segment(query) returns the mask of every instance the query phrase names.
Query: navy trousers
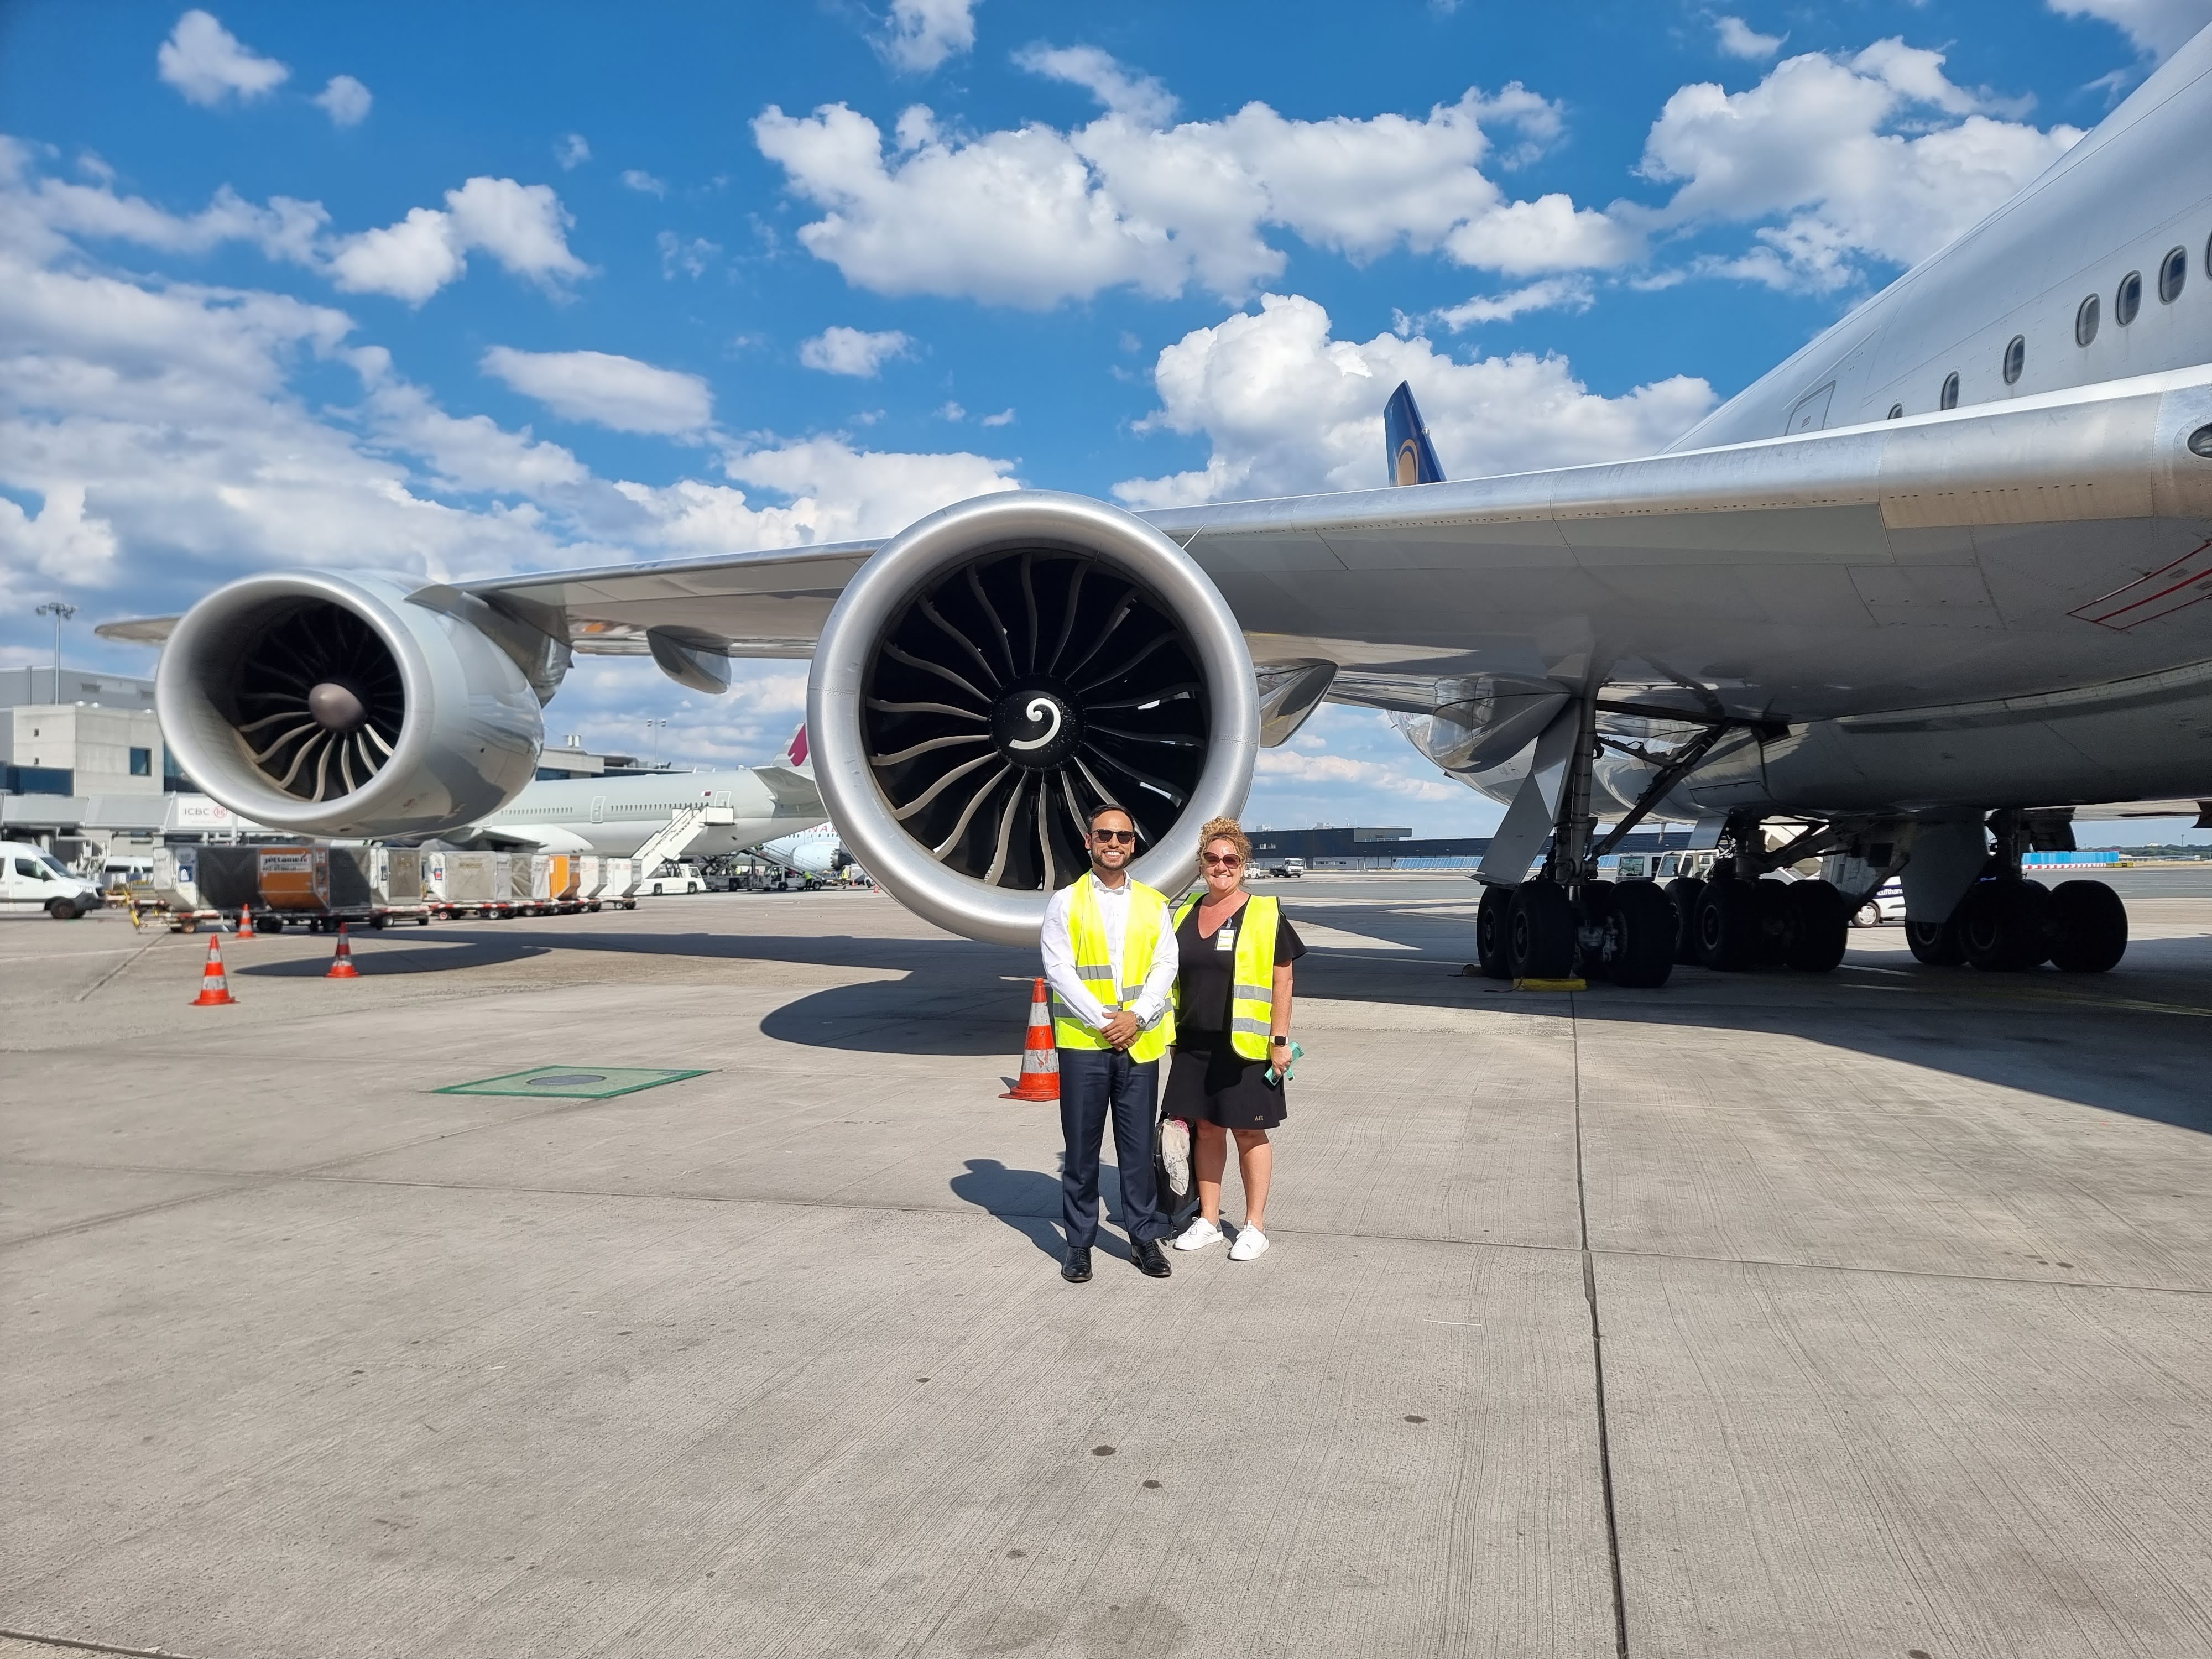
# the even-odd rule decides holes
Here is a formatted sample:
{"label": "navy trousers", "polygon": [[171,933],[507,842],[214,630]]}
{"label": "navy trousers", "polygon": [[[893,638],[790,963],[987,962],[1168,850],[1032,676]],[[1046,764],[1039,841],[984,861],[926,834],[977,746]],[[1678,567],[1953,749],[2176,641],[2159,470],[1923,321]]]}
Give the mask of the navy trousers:
{"label": "navy trousers", "polygon": [[1158,1213],[1155,1177],[1155,1143],[1159,1062],[1134,1062],[1125,1051],[1059,1048],[1058,1054],[1064,1151],[1061,1183],[1066,1242],[1070,1248],[1091,1248],[1097,1231],[1100,1159],[1105,1124],[1111,1113],[1125,1224],[1133,1243],[1158,1240],[1168,1236],[1168,1224]]}

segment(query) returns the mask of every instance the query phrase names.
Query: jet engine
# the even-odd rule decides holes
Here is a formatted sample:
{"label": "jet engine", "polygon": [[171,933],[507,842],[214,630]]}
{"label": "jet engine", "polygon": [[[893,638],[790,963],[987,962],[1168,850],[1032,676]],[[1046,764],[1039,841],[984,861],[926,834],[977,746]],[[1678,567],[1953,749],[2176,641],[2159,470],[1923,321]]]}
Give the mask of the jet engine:
{"label": "jet engine", "polygon": [[1136,878],[1175,892],[1194,870],[1198,828],[1209,817],[1238,811],[1249,788],[1260,729],[1255,675],[1241,629],[1218,591],[1176,542],[1136,517],[1088,497],[1021,490],[969,500],[922,520],[874,554],[842,592],[819,637],[807,707],[817,785],[844,842],[874,878],[922,916],[969,937],[1033,944],[1048,895],[1088,867],[1080,837],[1091,808],[1109,800],[1127,810],[1139,831]]}
{"label": "jet engine", "polygon": [[[428,833],[471,822],[504,805],[532,779],[543,739],[540,695],[515,647],[516,624],[477,599],[449,588],[399,585],[381,575],[287,573],[248,577],[216,590],[190,610],[172,631],[158,670],[155,698],[167,743],[186,773],[209,794],[246,817],[274,829],[335,837]],[[565,663],[566,647],[534,635],[547,696]]]}

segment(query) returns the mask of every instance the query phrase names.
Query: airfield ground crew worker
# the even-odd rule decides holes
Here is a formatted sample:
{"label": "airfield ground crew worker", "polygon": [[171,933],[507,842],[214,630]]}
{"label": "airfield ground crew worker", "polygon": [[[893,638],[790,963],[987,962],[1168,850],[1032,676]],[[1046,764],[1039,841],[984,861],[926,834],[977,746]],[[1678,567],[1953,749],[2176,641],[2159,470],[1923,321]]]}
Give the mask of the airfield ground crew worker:
{"label": "airfield ground crew worker", "polygon": [[1106,1118],[1112,1115],[1124,1221],[1136,1265],[1149,1276],[1164,1278],[1172,1271],[1159,1243],[1169,1229],[1158,1207],[1154,1172],[1158,1064],[1176,1031],[1171,1003],[1177,964],[1176,942],[1164,896],[1127,874],[1136,853],[1134,821],[1125,810],[1108,804],[1092,811],[1085,838],[1091,869],[1047,902],[1040,946],[1053,1001],[1064,1144],[1062,1187],[1066,1249],[1061,1275],[1073,1284],[1089,1281],[1097,1219],[1100,1155]]}

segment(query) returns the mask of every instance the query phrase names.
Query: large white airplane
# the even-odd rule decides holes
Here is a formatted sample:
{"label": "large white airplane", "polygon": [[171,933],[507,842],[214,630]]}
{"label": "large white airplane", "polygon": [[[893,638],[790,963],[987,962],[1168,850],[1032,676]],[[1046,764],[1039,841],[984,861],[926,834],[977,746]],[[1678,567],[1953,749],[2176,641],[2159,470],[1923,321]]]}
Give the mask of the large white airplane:
{"label": "large white airplane", "polygon": [[[428,586],[316,571],[257,575],[212,592],[173,625],[157,686],[167,739],[210,793],[259,823],[337,836],[422,832],[479,819],[523,790],[543,736],[539,714],[576,651],[645,653],[687,687],[720,689],[732,655],[811,658],[808,726],[828,816],[869,872],[919,913],[975,938],[1033,941],[1047,892],[1082,869],[1077,831],[1093,802],[1121,800],[1149,844],[1137,874],[1169,889],[1190,878],[1198,823],[1243,804],[1258,746],[1282,742],[1324,698],[1394,710],[1431,757],[1510,803],[1487,866],[1477,944],[1491,970],[1540,976],[1582,966],[1632,985],[1663,979],[1684,942],[1711,966],[1833,965],[1856,894],[1901,871],[1915,950],[1985,968],[2108,968],[2125,948],[2125,915],[2109,887],[2023,880],[2022,850],[2064,842],[2076,806],[2212,795],[2212,33],[2184,47],[2042,178],[1654,457],[1615,464],[1444,483],[1407,397],[1391,416],[1390,489],[1133,514],[1097,500],[1026,489],[956,504],[878,541]],[[1703,890],[1595,880],[1599,823],[1697,819],[1730,855]],[[1814,851],[1832,854],[1839,884],[1754,879]]]}
{"label": "large white airplane", "polygon": [[691,858],[719,856],[777,842],[821,823],[824,809],[812,778],[803,726],[775,766],[681,772],[656,772],[532,781],[511,801],[456,832],[474,838],[527,842],[550,853],[597,854],[619,857],[634,856],[680,815],[698,814],[679,853]]}

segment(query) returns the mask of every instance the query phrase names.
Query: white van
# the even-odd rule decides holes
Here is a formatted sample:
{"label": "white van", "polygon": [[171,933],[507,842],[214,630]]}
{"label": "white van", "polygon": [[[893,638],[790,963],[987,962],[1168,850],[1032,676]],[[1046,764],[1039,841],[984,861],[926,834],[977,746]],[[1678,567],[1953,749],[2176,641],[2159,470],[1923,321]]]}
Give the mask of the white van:
{"label": "white van", "polygon": [[695,866],[688,863],[662,864],[654,874],[642,884],[641,890],[647,895],[678,895],[702,893],[707,890],[706,883]]}
{"label": "white van", "polygon": [[59,860],[35,845],[27,842],[0,842],[0,909],[15,914],[40,908],[57,920],[71,920],[104,904],[99,886],[72,873]]}

